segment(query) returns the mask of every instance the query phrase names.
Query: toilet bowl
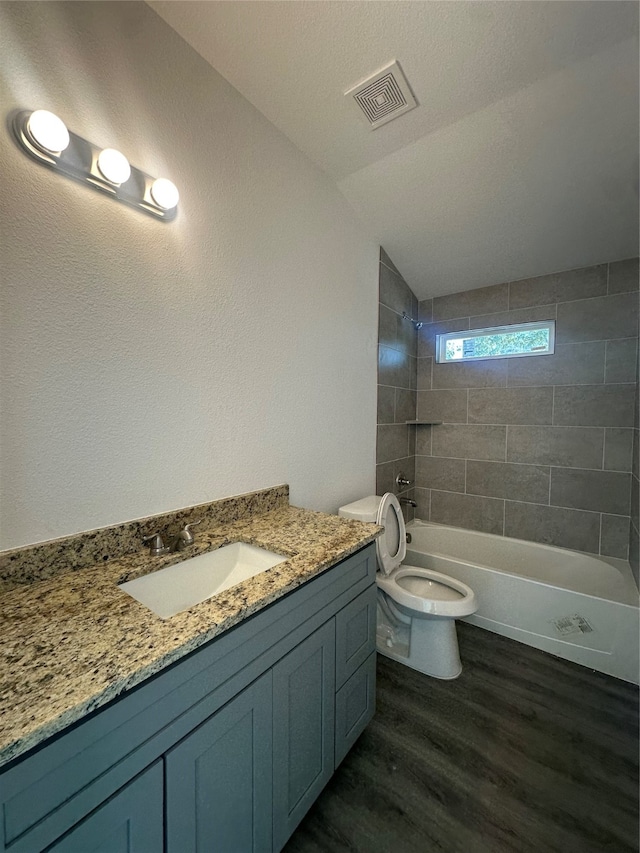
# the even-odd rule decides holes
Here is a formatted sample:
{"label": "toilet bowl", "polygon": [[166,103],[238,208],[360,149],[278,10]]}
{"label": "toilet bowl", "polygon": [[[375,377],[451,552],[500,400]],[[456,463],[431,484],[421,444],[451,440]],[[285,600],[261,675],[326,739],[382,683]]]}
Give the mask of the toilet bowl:
{"label": "toilet bowl", "polygon": [[454,619],[472,614],[478,608],[473,590],[463,583],[439,572],[403,564],[406,553],[406,530],[401,509],[396,497],[391,492],[382,496],[370,496],[340,508],[339,513],[342,517],[378,523],[385,531],[376,541],[378,568],[376,579],[378,590],[377,648],[380,653],[433,677],[444,679],[455,679],[462,671]]}

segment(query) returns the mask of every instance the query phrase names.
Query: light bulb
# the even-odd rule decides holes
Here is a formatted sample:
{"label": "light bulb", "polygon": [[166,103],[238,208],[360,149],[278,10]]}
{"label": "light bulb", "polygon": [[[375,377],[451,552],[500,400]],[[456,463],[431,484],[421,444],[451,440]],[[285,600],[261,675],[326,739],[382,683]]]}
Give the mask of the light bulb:
{"label": "light bulb", "polygon": [[155,203],[160,207],[166,210],[169,210],[177,206],[179,199],[179,193],[177,188],[169,179],[159,178],[154,181],[151,187],[151,195]]}
{"label": "light bulb", "polygon": [[97,164],[100,172],[108,181],[116,185],[120,185],[128,180],[131,174],[131,170],[130,165],[126,157],[120,152],[115,149],[108,148],[101,151],[98,157]]}
{"label": "light bulb", "polygon": [[56,115],[46,110],[35,110],[29,117],[27,121],[27,129],[30,136],[39,148],[50,153],[60,153],[68,147],[70,140],[69,133],[63,121]]}

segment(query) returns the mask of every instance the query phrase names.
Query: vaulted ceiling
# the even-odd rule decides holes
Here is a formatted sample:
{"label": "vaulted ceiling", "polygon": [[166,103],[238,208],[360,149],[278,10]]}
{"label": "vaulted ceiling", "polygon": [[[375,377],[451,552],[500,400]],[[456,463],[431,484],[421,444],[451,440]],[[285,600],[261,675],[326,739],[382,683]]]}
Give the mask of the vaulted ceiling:
{"label": "vaulted ceiling", "polygon": [[[336,182],[420,298],[632,256],[638,253],[638,3],[603,0],[592,2],[448,0],[338,1],[333,0],[186,2],[157,0],[148,4],[256,107]],[[372,132],[343,93],[394,59],[399,60],[420,106]]]}

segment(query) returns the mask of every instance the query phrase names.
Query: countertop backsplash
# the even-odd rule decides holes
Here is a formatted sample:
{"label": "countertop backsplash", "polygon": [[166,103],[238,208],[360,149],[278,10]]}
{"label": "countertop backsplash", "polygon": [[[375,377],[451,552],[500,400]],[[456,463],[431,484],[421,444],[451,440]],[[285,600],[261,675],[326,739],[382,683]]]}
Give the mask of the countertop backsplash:
{"label": "countertop backsplash", "polygon": [[[182,526],[203,519],[201,530],[238,521],[289,505],[289,485],[277,486],[155,515],[7,551],[0,551],[0,592],[5,592],[20,585],[44,580],[65,572],[99,566],[111,560],[146,551],[141,538],[154,532],[176,534]],[[163,565],[185,558],[175,555]],[[197,540],[197,528],[194,532]]]}

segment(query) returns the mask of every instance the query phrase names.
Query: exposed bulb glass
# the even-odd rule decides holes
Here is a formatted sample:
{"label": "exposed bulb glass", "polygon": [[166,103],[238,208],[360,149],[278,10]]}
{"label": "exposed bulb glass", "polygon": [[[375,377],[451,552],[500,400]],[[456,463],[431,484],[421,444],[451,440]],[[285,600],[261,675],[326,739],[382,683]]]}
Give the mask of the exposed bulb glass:
{"label": "exposed bulb glass", "polygon": [[151,195],[154,201],[157,205],[165,210],[170,210],[177,206],[179,199],[179,193],[177,188],[169,179],[159,178],[154,181],[151,187]]}
{"label": "exposed bulb glass", "polygon": [[100,152],[97,162],[98,168],[102,175],[110,182],[116,185],[120,185],[128,180],[131,174],[131,168],[127,159],[122,153],[115,149],[107,148]]}
{"label": "exposed bulb glass", "polygon": [[60,153],[68,147],[70,140],[69,133],[65,124],[58,116],[46,110],[35,110],[29,117],[27,121],[27,129],[29,134],[38,147],[49,153]]}

